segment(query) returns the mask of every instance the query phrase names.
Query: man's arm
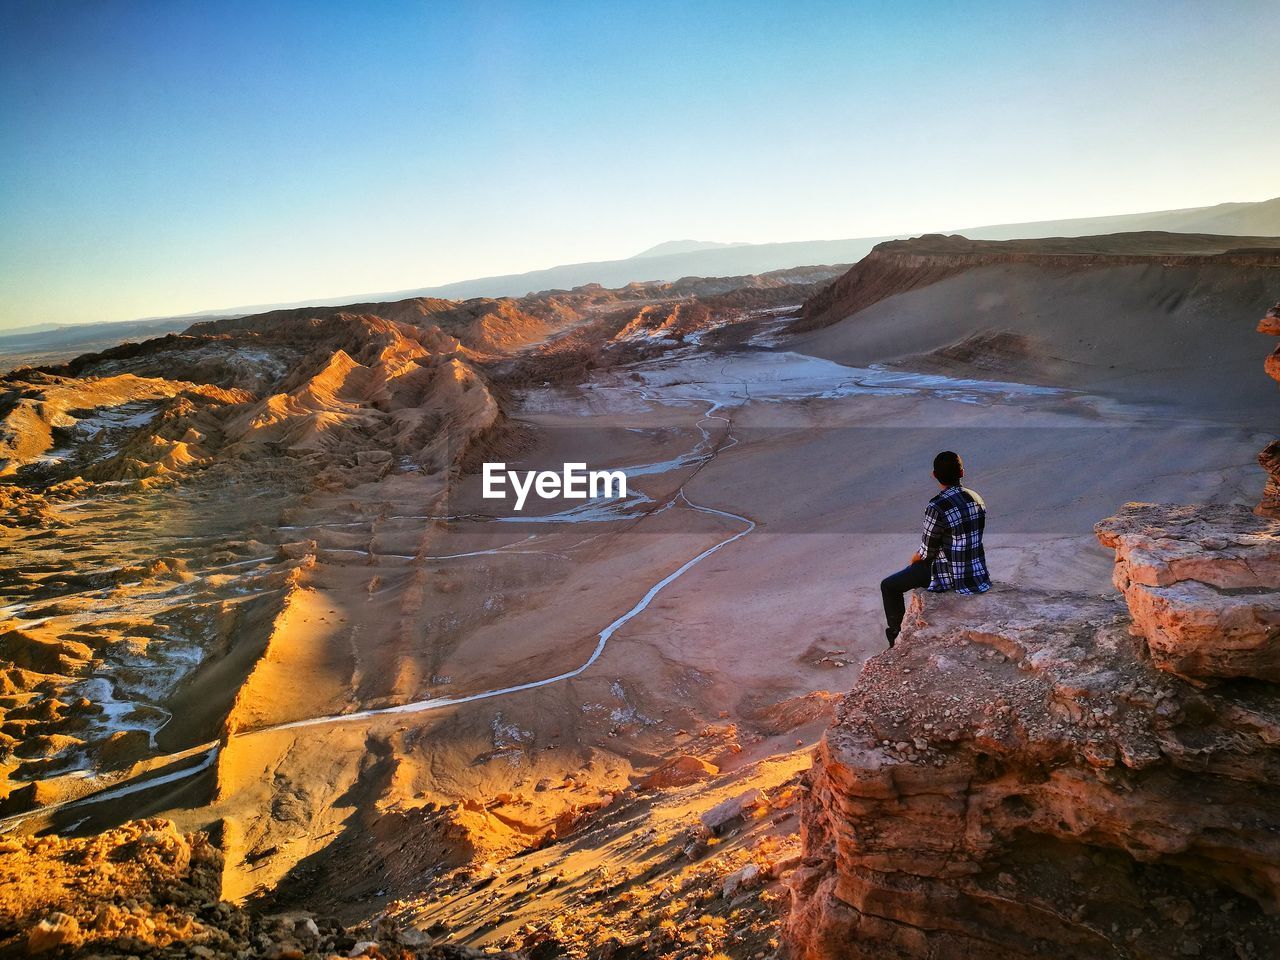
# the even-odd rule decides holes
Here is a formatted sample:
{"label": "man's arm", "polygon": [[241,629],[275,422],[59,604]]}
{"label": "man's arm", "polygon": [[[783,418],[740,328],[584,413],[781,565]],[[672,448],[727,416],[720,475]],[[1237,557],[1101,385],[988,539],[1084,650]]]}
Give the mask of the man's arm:
{"label": "man's arm", "polygon": [[931,503],[926,508],[924,516],[921,546],[912,562],[920,560],[927,560],[931,561],[939,555],[945,543],[946,528],[936,507]]}

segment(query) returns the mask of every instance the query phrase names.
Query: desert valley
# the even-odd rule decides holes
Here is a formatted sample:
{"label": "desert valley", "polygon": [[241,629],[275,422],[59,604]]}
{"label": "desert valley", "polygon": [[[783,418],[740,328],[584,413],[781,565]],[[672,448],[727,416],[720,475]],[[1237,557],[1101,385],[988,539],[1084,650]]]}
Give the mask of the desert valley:
{"label": "desert valley", "polygon": [[[0,951],[172,957],[463,956],[468,948],[550,957],[1268,957],[1279,939],[1280,550],[1275,365],[1280,238],[1141,231],[1053,239],[979,240],[937,235],[884,242],[856,263],[454,301],[426,297],[229,316],[0,378],[0,685]],[[989,507],[987,554],[997,587],[981,597],[917,597],[897,647],[886,649],[877,583],[914,550],[934,452],[956,448]],[[518,470],[556,470],[570,461],[627,473],[626,497],[534,502],[519,512],[481,496],[481,465],[499,460]]]}

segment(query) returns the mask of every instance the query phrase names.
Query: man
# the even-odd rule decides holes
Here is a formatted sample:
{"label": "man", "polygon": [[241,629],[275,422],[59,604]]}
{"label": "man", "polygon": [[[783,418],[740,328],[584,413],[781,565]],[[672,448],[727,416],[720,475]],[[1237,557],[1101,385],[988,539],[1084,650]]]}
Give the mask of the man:
{"label": "man", "polygon": [[982,542],[986,511],[984,502],[978,493],[960,486],[964,473],[961,459],[955,452],[943,451],[933,459],[933,475],[943,490],[931,499],[925,510],[921,548],[912,556],[910,565],[880,582],[887,624],[886,635],[890,648],[895,644],[905,613],[904,594],[911,589],[925,587],[934,592],[956,591],[966,595],[985,592],[991,587]]}

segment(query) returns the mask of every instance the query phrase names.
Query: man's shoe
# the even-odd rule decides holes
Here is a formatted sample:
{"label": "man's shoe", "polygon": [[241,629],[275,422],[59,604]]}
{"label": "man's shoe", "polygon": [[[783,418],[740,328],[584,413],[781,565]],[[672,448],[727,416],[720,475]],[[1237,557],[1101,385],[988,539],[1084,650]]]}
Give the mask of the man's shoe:
{"label": "man's shoe", "polygon": [[895,641],[900,632],[900,628],[891,627],[887,627],[885,631],[886,637],[890,648],[894,648]]}

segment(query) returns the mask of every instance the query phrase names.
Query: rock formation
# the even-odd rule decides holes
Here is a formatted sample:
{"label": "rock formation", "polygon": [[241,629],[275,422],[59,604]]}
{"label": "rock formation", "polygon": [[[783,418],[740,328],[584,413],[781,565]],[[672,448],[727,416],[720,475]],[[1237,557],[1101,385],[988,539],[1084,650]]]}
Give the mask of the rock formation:
{"label": "rock formation", "polygon": [[1128,504],[1122,513],[1097,525],[1100,542],[1116,551],[1114,582],[1126,600],[1135,632],[1147,640],[1147,655],[1155,666],[1190,678],[1255,678],[1277,683],[1280,676],[1280,522],[1259,517],[1246,508]]}
{"label": "rock formation", "polygon": [[[1280,938],[1280,687],[1280,524],[1240,508],[1131,504],[1096,528],[1101,542],[1115,550],[1118,599],[1002,586],[978,598],[926,594],[915,597],[898,646],[870,661],[817,749],[803,814],[804,860],[793,878],[788,936],[796,958],[836,958],[1209,957],[1269,957]],[[1262,328],[1277,333],[1274,310]]]}
{"label": "rock formation", "polygon": [[1280,921],[1270,914],[1280,900],[1280,848],[1273,825],[1280,823],[1280,754],[1275,743],[1280,701],[1262,689],[1203,688],[1154,666],[1122,605],[1112,600],[1001,589],[977,599],[930,595],[917,603],[897,648],[872,660],[818,749],[804,816],[804,865],[797,871],[789,932],[798,956],[806,958],[931,957],[1263,956],[1262,946],[1280,935]]}
{"label": "rock formation", "polygon": [[[188,406],[235,403],[249,398],[248,394],[211,385],[166,378],[123,374],[96,378],[88,382],[42,373],[33,373],[21,378],[13,377],[0,386],[0,476],[13,474],[26,465],[41,461],[52,466],[74,455],[73,447],[84,447],[79,453],[99,458],[110,451],[110,441],[150,423],[160,412],[184,404]],[[55,452],[59,438],[66,446]]]}
{"label": "rock formation", "polygon": [[809,298],[788,330],[795,333],[814,331],[838,322],[889,297],[933,284],[977,267],[999,264],[1033,263],[1054,270],[1080,270],[1100,265],[1129,265],[1194,266],[1209,263],[1274,266],[1280,253],[1280,242],[1275,238],[1233,237],[1148,231],[1097,236],[1003,241],[970,240],[960,235],[929,234],[911,239],[884,241],[842,275]]}
{"label": "rock formation", "polygon": [[[1280,438],[1270,443],[1259,455],[1259,462],[1268,475],[1268,480],[1258,512],[1265,516],[1280,517]],[[1259,332],[1274,336],[1280,336],[1280,303],[1270,309],[1258,327]],[[1280,346],[1266,360],[1266,371],[1273,378],[1280,381]]]}
{"label": "rock formation", "polygon": [[[472,442],[491,432],[501,419],[499,403],[490,386],[495,377],[515,378],[511,354],[548,340],[533,375],[547,380],[564,367],[580,378],[611,349],[614,364],[666,348],[750,309],[797,303],[840,270],[830,267],[804,267],[757,276],[637,283],[612,291],[596,285],[513,298],[454,301],[424,298],[333,307],[305,307],[195,323],[186,331],[79,356],[62,366],[19,369],[0,377],[0,477],[13,477],[0,494],[12,500],[20,488],[40,490],[74,477],[94,481],[171,478],[224,460],[262,459],[265,451],[289,456],[389,454],[407,466],[435,471],[455,467]],[[587,350],[567,331],[590,332]]]}
{"label": "rock formation", "polygon": [[482,957],[517,960],[519,955],[505,952],[491,953],[452,944],[436,944],[431,932],[400,925],[389,919],[349,928],[335,919],[296,912],[268,916],[220,899],[223,853],[202,833],[182,834],[166,819],[134,821],[92,837],[68,839],[57,836],[0,840],[0,956],[67,956],[185,958],[262,958],[272,960],[366,956],[402,960],[475,960]]}

